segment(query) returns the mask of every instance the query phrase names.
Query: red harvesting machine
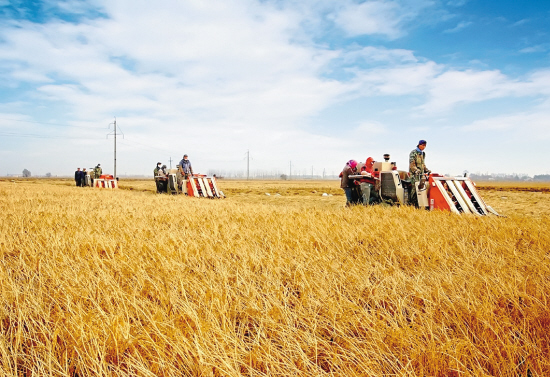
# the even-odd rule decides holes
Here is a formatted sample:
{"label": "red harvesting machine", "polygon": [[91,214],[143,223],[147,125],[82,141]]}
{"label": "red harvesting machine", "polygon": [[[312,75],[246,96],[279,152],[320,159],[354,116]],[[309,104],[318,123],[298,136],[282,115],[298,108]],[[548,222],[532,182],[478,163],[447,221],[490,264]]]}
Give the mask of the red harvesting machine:
{"label": "red harvesting machine", "polygon": [[[457,214],[492,215],[499,215],[494,209],[486,204],[477,190],[474,182],[467,177],[450,177],[437,174],[432,174],[420,177],[416,182],[412,180],[408,172],[397,170],[395,162],[389,162],[389,155],[384,155],[385,162],[375,162],[373,166],[373,172],[365,175],[365,171],[360,175],[352,175],[348,177],[358,181],[357,189],[361,198],[361,186],[359,182],[369,181],[374,183],[374,188],[377,198],[376,202],[389,203],[399,205],[407,205],[413,203],[410,196],[413,192],[411,185],[415,184],[418,206],[425,209],[450,211]],[[358,164],[358,170],[361,170],[362,164]]]}
{"label": "red harvesting machine", "polygon": [[205,175],[195,174],[191,177],[189,177],[186,183],[187,185],[187,192],[188,196],[195,197],[218,198],[223,198],[225,197],[222,191],[219,190],[217,184],[215,177],[208,177]]}

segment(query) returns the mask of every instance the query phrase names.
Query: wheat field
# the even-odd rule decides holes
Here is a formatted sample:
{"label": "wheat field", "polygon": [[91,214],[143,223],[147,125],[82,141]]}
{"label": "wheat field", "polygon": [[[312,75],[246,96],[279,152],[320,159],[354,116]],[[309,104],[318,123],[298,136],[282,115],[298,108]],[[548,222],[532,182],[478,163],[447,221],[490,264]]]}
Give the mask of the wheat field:
{"label": "wheat field", "polygon": [[0,372],[6,376],[472,376],[550,376],[550,193],[547,185],[479,185],[485,200],[506,217],[479,217],[383,206],[343,208],[345,200],[337,182],[253,181],[218,181],[228,199],[212,200],[155,194],[153,181],[121,181],[121,190],[78,188],[70,180],[0,180],[0,301]]}

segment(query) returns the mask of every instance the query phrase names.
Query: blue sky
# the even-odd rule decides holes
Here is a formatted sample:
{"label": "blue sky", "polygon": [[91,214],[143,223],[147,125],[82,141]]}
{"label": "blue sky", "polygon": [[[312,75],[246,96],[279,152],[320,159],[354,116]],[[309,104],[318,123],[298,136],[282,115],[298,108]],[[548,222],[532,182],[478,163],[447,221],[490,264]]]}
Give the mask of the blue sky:
{"label": "blue sky", "polygon": [[413,0],[341,1],[311,0],[162,0],[22,1],[0,0],[0,175],[29,169],[33,174],[70,174],[78,167],[91,167],[100,162],[108,173],[113,170],[113,139],[105,137],[115,116],[125,136],[118,141],[118,174],[150,174],[157,161],[179,160],[187,152],[197,171],[244,171],[246,150],[251,150],[251,171],[287,172],[291,160],[294,173],[338,173],[348,159],[378,158],[388,152],[401,168],[406,169],[408,155],[420,139],[427,139],[427,167],[441,173],[483,172],[541,174],[550,173],[548,146],[550,137],[550,1]]}

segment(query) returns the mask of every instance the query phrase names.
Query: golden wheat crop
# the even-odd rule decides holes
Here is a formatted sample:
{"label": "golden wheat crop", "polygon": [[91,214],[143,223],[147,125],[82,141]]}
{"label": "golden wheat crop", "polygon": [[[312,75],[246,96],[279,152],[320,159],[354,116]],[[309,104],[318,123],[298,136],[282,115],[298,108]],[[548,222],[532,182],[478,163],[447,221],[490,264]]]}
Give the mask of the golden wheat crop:
{"label": "golden wheat crop", "polygon": [[488,203],[508,217],[480,217],[379,206],[346,208],[337,182],[219,182],[227,200],[194,199],[181,196],[155,195],[152,181],[122,181],[120,191],[72,187],[70,180],[16,181],[0,181],[0,285],[0,368],[2,375],[95,376],[101,375],[180,376],[542,376],[550,375],[550,193],[534,187],[532,191],[502,190],[494,185],[481,191]]}

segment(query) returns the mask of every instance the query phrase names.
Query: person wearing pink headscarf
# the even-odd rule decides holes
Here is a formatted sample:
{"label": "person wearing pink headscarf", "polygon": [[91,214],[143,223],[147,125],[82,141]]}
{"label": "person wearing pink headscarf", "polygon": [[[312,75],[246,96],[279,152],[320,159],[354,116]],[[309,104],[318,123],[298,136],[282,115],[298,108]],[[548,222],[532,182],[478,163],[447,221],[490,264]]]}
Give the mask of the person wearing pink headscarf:
{"label": "person wearing pink headscarf", "polygon": [[340,174],[341,182],[341,187],[344,191],[346,196],[346,207],[356,203],[356,199],[354,199],[353,193],[355,185],[353,181],[349,179],[349,175],[353,175],[357,173],[357,161],[351,160],[346,163],[343,170]]}

